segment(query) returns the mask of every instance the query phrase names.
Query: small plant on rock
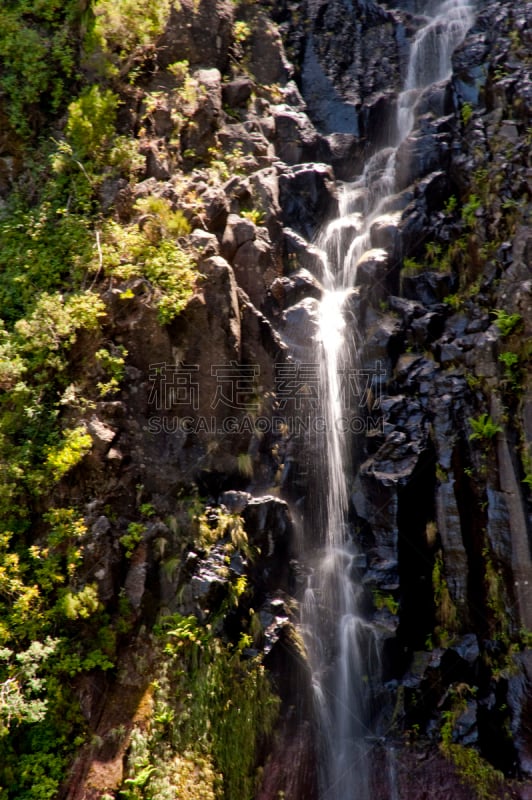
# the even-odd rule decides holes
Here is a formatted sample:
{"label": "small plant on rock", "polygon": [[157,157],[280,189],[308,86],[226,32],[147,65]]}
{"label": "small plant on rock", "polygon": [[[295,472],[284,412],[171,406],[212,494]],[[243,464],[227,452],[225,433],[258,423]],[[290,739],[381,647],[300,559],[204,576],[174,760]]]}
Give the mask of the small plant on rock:
{"label": "small plant on rock", "polygon": [[495,314],[495,324],[503,337],[507,336],[513,332],[518,326],[522,319],[521,315],[517,313],[511,314],[508,313],[502,309],[494,309],[491,313]]}
{"label": "small plant on rock", "polygon": [[495,423],[491,416],[486,413],[483,413],[476,419],[470,417],[468,421],[472,428],[472,432],[469,437],[469,440],[472,441],[476,439],[489,441],[495,437],[497,433],[502,433],[503,431],[502,427]]}

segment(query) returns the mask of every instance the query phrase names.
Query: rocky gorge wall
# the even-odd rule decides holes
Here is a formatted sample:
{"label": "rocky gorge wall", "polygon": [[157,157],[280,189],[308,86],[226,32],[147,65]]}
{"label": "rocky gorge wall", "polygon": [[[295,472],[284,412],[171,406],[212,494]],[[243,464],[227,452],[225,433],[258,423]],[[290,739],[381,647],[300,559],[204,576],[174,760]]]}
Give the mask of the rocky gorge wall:
{"label": "rocky gorge wall", "polygon": [[[105,308],[99,343],[90,332],[81,333],[68,353],[69,375],[87,386],[92,405],[62,402],[62,427],[82,427],[90,436],[90,449],[40,502],[39,513],[61,504],[81,509],[86,530],[79,586],[92,585],[117,631],[116,659],[111,670],[81,670],[71,684],[89,734],[79,746],[57,796],[77,800],[108,797],[209,797],[316,798],[315,738],[308,666],[296,622],[306,566],[299,561],[302,513],[320,477],[319,456],[309,440],[290,430],[290,402],[279,377],[293,376],[293,354],[306,361],[322,290],[317,233],[339,211],[339,183],[359,175],[369,155],[389,140],[409,43],[420,22],[420,4],[308,0],[250,3],[180,0],[144,54],[135,77],[114,87],[122,98],[116,131],[133,139],[142,163],[134,176],[107,176],[97,190],[103,216],[158,243],[173,212],[187,221],[177,237],[198,268],[194,288],[179,314],[160,320],[160,288],[151,277],[111,270],[112,252],[98,242],[92,284]],[[454,56],[452,80],[422,95],[414,130],[397,153],[400,183],[394,224],[378,219],[371,230],[372,254],[362,261],[348,311],[358,322],[361,368],[383,367],[378,414],[383,424],[353,435],[349,530],[361,551],[361,578],[367,590],[367,614],[378,630],[384,667],[375,687],[373,785],[374,800],[396,798],[532,797],[531,645],[532,573],[530,542],[532,471],[531,296],[529,202],[530,15],[525,3],[480,3],[474,26]],[[260,723],[244,777],[212,777],[233,759],[215,745],[241,724],[230,717],[231,699],[212,678],[216,658],[208,648],[228,648],[223,670],[241,682],[257,658],[280,699],[277,719],[256,710],[275,706],[255,674],[247,689]],[[204,725],[212,730],[226,714],[231,726],[191,759],[179,732],[179,719],[200,711],[182,698],[208,686],[212,708],[223,697],[222,710]],[[95,394],[90,387],[105,378],[95,353],[102,342],[113,355],[126,352],[117,392]],[[2,193],[7,199],[17,172],[18,152],[7,134],[2,141]],[[188,670],[202,679],[191,688],[178,677]],[[167,617],[171,634],[162,646],[160,627]],[[200,638],[207,629],[216,636],[216,646]],[[121,267],[134,256],[121,253]],[[178,666],[168,675],[165,660]]]}

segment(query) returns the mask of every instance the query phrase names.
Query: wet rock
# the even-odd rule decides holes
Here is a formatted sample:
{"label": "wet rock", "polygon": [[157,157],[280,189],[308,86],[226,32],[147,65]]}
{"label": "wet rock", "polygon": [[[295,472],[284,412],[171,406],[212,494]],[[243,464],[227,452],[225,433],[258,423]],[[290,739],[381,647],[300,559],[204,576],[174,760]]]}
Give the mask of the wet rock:
{"label": "wet rock", "polygon": [[323,164],[304,164],[284,170],[279,177],[279,200],[282,211],[283,224],[294,229],[298,233],[308,239],[312,239],[321,223],[329,217],[336,216],[337,210],[337,200],[331,167]]}
{"label": "wet rock", "polygon": [[192,245],[197,251],[202,259],[220,255],[220,248],[218,240],[215,235],[201,229],[194,229],[190,235],[189,240]]}
{"label": "wet rock", "polygon": [[286,797],[303,797],[307,800],[317,800],[318,795],[316,766],[317,762],[313,730],[310,722],[302,722],[298,724],[292,719],[280,733],[273,750],[269,757],[264,770],[263,780],[257,795],[257,800],[277,800],[284,792]]}
{"label": "wet rock", "polygon": [[185,584],[180,604],[181,613],[197,615],[200,620],[206,618],[211,611],[219,607],[227,593],[228,583],[227,568],[225,558],[225,550],[222,544],[213,547],[206,558],[199,561],[194,574],[189,583]]}
{"label": "wet rock", "polygon": [[442,171],[437,171],[430,174],[418,182],[415,193],[417,198],[423,198],[424,207],[429,214],[433,212],[441,209],[449,194],[449,180],[447,174]]}
{"label": "wet rock", "polygon": [[356,286],[367,287],[371,290],[369,297],[372,304],[378,305],[380,301],[384,300],[390,292],[397,291],[398,286],[392,287],[394,280],[391,260],[388,253],[383,249],[374,248],[366,252],[358,261],[356,267]]}
{"label": "wet rock", "polygon": [[493,325],[488,330],[476,336],[475,343],[475,347],[466,355],[465,360],[467,367],[479,377],[488,379],[497,377],[497,358],[496,351],[498,335]]}
{"label": "wet rock", "polygon": [[302,90],[309,112],[321,129],[327,133],[345,133],[358,135],[360,130],[357,111],[358,97],[356,93],[352,96],[344,97],[335,85],[320,62],[317,43],[313,36],[307,40],[304,58],[302,81]]}
{"label": "wet rock", "polygon": [[477,705],[476,701],[469,701],[466,708],[459,716],[456,720],[452,732],[452,738],[453,742],[466,746],[478,743],[477,709]]}
{"label": "wet rock", "polygon": [[219,502],[232,514],[241,514],[245,508],[252,499],[252,495],[246,492],[231,490],[223,493],[219,498]]}
{"label": "wet rock", "polygon": [[202,220],[209,231],[215,233],[219,233],[224,229],[229,212],[229,203],[227,195],[224,188],[217,186],[205,187],[205,189],[200,195],[203,207],[202,214]]}
{"label": "wet rock", "polygon": [[274,591],[280,589],[288,589],[291,574],[289,560],[292,547],[294,533],[292,520],[288,506],[284,501],[272,496],[266,496],[252,499],[243,510],[242,515],[246,532],[251,545],[258,548],[260,552],[260,561],[252,567],[253,584],[259,594],[263,591]]}
{"label": "wet rock", "polygon": [[289,346],[295,357],[303,361],[311,361],[312,344],[318,334],[319,326],[319,304],[315,298],[305,298],[282,313],[280,326],[283,338]]}
{"label": "wet rock", "polygon": [[389,299],[389,304],[391,309],[400,315],[405,324],[409,324],[416,318],[423,316],[426,312],[426,308],[420,303],[416,301],[401,297],[391,296]]}
{"label": "wet rock", "polygon": [[[308,33],[303,61],[302,82],[303,95],[313,116],[327,132],[347,132],[359,134],[357,109],[363,100],[369,104],[381,93],[395,86],[398,73],[398,42],[396,36],[397,21],[392,14],[373,2],[364,3],[363,9],[356,3],[348,5],[336,0],[329,2],[319,0],[308,5],[306,26]],[[359,24],[363,13],[365,25]]]}
{"label": "wet rock", "polygon": [[93,442],[93,447],[98,453],[103,454],[107,452],[115,439],[117,431],[112,428],[96,416],[94,414],[89,420],[87,424],[87,430],[91,435]]}
{"label": "wet rock", "polygon": [[398,226],[400,215],[388,215],[377,218],[372,224],[370,230],[370,236],[372,247],[384,249],[388,254],[391,264],[398,262],[401,257],[401,236]]}
{"label": "wet rock", "polygon": [[360,167],[362,156],[362,144],[360,139],[351,133],[331,133],[327,138],[327,144],[328,160],[332,165],[335,175],[338,180],[350,180],[360,171]]}
{"label": "wet rock", "polygon": [[246,242],[255,240],[257,231],[256,227],[252,221],[235,214],[230,214],[227,218],[226,226],[223,233],[221,244],[222,253],[224,257],[230,261],[233,259],[239,247]]}
{"label": "wet rock", "polygon": [[169,179],[172,173],[173,166],[162,142],[160,149],[155,141],[148,142],[150,143],[142,144],[139,148],[140,154],[144,156],[146,165],[145,173],[147,178],[153,178],[159,181],[165,181]]}
{"label": "wet rock", "polygon": [[284,629],[290,625],[290,616],[285,607],[284,602],[280,599],[274,599],[266,602],[261,608],[259,612],[259,620],[261,624],[263,643],[261,648],[265,655],[270,654],[275,645],[276,647],[283,636]]}
{"label": "wet rock", "polygon": [[224,127],[218,134],[218,141],[224,152],[233,152],[242,153],[240,157],[244,168],[248,171],[258,169],[259,165],[264,166],[273,162],[274,148],[260,131],[252,130],[246,124],[231,124]]}
{"label": "wet rock", "polygon": [[467,37],[466,41],[453,53],[453,76],[452,83],[454,92],[457,98],[457,105],[467,103],[474,105],[478,105],[481,93],[486,83],[487,73],[486,55],[487,51],[486,35],[481,33]]}
{"label": "wet rock", "polygon": [[421,345],[429,343],[437,338],[441,335],[445,322],[445,315],[440,311],[431,311],[412,321],[412,329],[414,341]]}
{"label": "wet rock", "polygon": [[532,655],[529,650],[514,657],[514,662],[518,669],[518,673],[510,677],[508,684],[508,694],[507,699],[511,714],[511,727],[519,762],[519,766],[524,776],[532,777]]}
{"label": "wet rock", "polygon": [[460,514],[454,491],[454,480],[449,482],[441,483],[437,490],[436,499],[436,505],[438,528],[442,542],[449,593],[462,618],[467,617],[468,601],[468,582],[469,568],[467,554],[462,537]]}
{"label": "wet rock", "polygon": [[505,494],[487,486],[488,510],[487,533],[492,551],[500,562],[510,567],[512,559],[511,556],[512,548],[508,507]]}
{"label": "wet rock", "polygon": [[135,611],[139,611],[145,592],[148,567],[146,548],[141,546],[137,550],[133,555],[125,580],[124,587],[126,596]]}
{"label": "wet rock", "polygon": [[411,134],[400,146],[397,153],[396,177],[398,186],[402,189],[408,186],[418,179],[433,171],[440,170],[448,165],[449,157],[449,135],[429,132],[425,133],[416,132],[416,134]]}
{"label": "wet rock", "polygon": [[379,437],[377,450],[361,465],[361,473],[366,476],[371,476],[386,487],[407,486],[427,446],[428,422],[420,402],[403,395],[382,398],[380,402],[381,425],[382,437]]}
{"label": "wet rock", "polygon": [[320,280],[323,274],[323,253],[316,247],[311,244],[302,236],[290,228],[286,227],[283,230],[283,255],[288,267],[288,271],[292,271],[296,267],[300,266],[306,269]]}
{"label": "wet rock", "polygon": [[[242,356],[245,362],[256,366],[260,369],[256,382],[256,390],[262,398],[268,396],[269,390],[275,383],[275,365],[286,361],[287,349],[279,334],[264,315],[252,304],[240,289],[239,296],[242,338]],[[267,402],[262,409],[266,410]]]}
{"label": "wet rock", "polygon": [[301,269],[288,276],[280,277],[275,279],[270,288],[270,292],[280,310],[297,303],[305,297],[313,297],[318,299],[322,296],[323,289],[319,282],[308,270]]}
{"label": "wet rock", "polygon": [[390,315],[380,316],[376,318],[374,322],[368,320],[368,315],[364,315],[363,320],[358,316],[359,324],[364,324],[366,332],[365,340],[361,354],[361,361],[365,368],[371,371],[373,377],[372,384],[372,389],[375,394],[375,411],[377,411],[383,390],[383,386],[391,376],[404,341],[404,330],[400,320]]}
{"label": "wet rock", "polygon": [[460,639],[457,643],[452,645],[449,649],[454,652],[471,667],[474,667],[477,663],[480,656],[480,652],[477,634],[471,633],[460,638]]}

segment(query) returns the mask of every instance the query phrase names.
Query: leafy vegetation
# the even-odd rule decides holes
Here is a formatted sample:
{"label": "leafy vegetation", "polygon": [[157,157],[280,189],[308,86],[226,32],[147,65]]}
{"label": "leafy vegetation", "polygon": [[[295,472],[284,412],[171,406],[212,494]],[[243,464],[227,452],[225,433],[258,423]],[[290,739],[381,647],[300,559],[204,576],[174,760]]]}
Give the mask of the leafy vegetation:
{"label": "leafy vegetation", "polygon": [[162,620],[160,634],[164,655],[159,677],[154,688],[154,709],[149,732],[136,730],[128,756],[127,775],[121,795],[128,800],[152,797],[171,798],[177,795],[184,800],[200,800],[223,797],[227,800],[251,800],[254,795],[256,761],[259,747],[271,733],[278,711],[278,701],[273,693],[267,676],[258,658],[244,659],[242,655],[245,639],[236,645],[225,644],[208,626],[200,625],[195,617],[173,616]]}
{"label": "leafy vegetation", "polygon": [[504,366],[504,376],[510,390],[514,392],[519,392],[522,387],[522,376],[520,364],[520,359],[518,353],[507,351],[499,354],[498,359]]}
{"label": "leafy vegetation", "polygon": [[375,607],[379,610],[386,609],[393,615],[397,615],[400,607],[399,602],[390,594],[383,593],[377,590],[373,591],[373,599]]}
{"label": "leafy vegetation", "polygon": [[[72,682],[78,674],[115,667],[117,640],[130,618],[120,603],[120,614],[103,610],[96,583],[85,575],[87,532],[81,509],[56,501],[65,495],[64,487],[86,461],[93,444],[86,417],[100,400],[119,393],[128,355],[126,348],[103,334],[108,312],[102,297],[111,280],[118,282],[124,296],[134,296],[127,281],[142,278],[162,322],[169,322],[184,308],[197,279],[194,261],[183,240],[191,230],[187,218],[163,198],[145,198],[131,212],[132,222],[122,227],[104,202],[105,186],[121,178],[133,183],[144,172],[145,160],[132,133],[118,129],[124,86],[133,82],[176,3],[169,0],[146,1],[6,0],[2,5],[0,40],[1,117],[12,147],[25,162],[0,210],[0,793],[1,800],[46,800],[57,797],[73,754],[87,736]],[[144,521],[132,523],[121,539],[124,557],[131,556],[144,531]],[[189,77],[184,70],[183,91]]]}
{"label": "leafy vegetation", "polygon": [[504,338],[516,330],[522,320],[521,315],[517,313],[511,314],[508,313],[502,309],[496,309],[492,312],[495,317],[495,324]]}
{"label": "leafy vegetation", "polygon": [[132,68],[134,64],[142,61],[155,38],[162,33],[173,5],[179,6],[175,0],[123,0],[96,0],[93,4],[93,19],[84,41],[85,65],[93,68],[100,77],[113,77]]}
{"label": "leafy vegetation", "polygon": [[477,439],[487,441],[491,440],[499,433],[503,432],[502,427],[494,422],[492,418],[487,413],[483,413],[476,419],[470,417],[468,421],[472,429],[472,432],[469,437],[470,441]]}
{"label": "leafy vegetation", "polygon": [[83,17],[82,4],[75,0],[60,2],[56,0],[20,0],[2,3],[2,24],[0,28],[0,59],[2,63],[0,74],[0,88],[7,100],[6,106],[9,122],[16,132],[28,139],[43,120],[44,111],[55,113],[65,104],[71,87],[76,77],[77,42],[76,35]]}

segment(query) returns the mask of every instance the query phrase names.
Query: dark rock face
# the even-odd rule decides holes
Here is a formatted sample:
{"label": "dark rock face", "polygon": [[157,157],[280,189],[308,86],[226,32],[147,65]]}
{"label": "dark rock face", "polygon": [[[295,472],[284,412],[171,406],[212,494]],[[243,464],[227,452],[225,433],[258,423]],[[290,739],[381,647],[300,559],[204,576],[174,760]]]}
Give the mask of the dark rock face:
{"label": "dark rock face", "polygon": [[[501,372],[500,353],[521,350],[517,338],[507,339],[492,322],[493,307],[521,315],[522,333],[529,328],[530,277],[522,271],[531,238],[521,211],[507,222],[501,204],[508,210],[516,193],[522,197],[523,211],[529,199],[520,147],[530,83],[524,66],[526,11],[521,3],[513,16],[508,9],[489,3],[480,11],[474,28],[454,55],[452,80],[423,92],[417,102],[415,127],[397,153],[398,193],[383,210],[398,217],[375,220],[371,232],[371,248],[358,264],[357,292],[348,305],[365,331],[361,360],[369,366],[379,359],[386,367],[385,393],[378,408],[383,422],[358,443],[351,501],[355,530],[366,557],[361,567],[365,584],[399,599],[398,619],[385,629],[385,672],[400,684],[396,698],[406,694],[405,721],[424,730],[427,770],[405,768],[414,754],[396,742],[395,774],[397,797],[471,796],[452,767],[435,746],[442,708],[451,708],[456,685],[466,684],[477,693],[456,713],[451,736],[457,747],[474,748],[508,776],[526,781],[519,787],[499,784],[491,789],[493,797],[527,796],[529,783],[528,669],[525,655],[509,687],[498,675],[500,625],[514,642],[520,625],[528,626],[531,522],[528,490],[518,486],[516,476],[527,471],[530,396],[528,369],[521,371],[520,384],[509,391]],[[408,38],[417,23],[409,15],[421,12],[417,3],[401,4],[405,12],[387,12],[367,4],[307,2],[300,7],[307,21],[307,33],[297,36],[285,12],[279,12],[291,51],[299,56],[298,73],[308,117],[282,115],[287,132],[277,139],[289,158],[303,158],[304,151],[332,163],[306,121],[309,117],[321,132],[368,137],[369,151],[391,141],[394,96]],[[312,328],[311,302],[290,293],[282,278],[272,288],[280,303],[294,299],[295,307],[283,310],[280,332],[300,356]],[[297,220],[300,209],[284,202],[285,177],[280,178],[284,222],[308,239],[316,223]],[[493,439],[472,437],[472,424],[484,412],[502,427]],[[379,45],[387,50],[378,68],[358,41],[362,30],[369,46],[377,29]],[[452,252],[450,264],[440,264],[424,243],[435,240],[439,253]],[[418,671],[411,672],[417,656],[431,638],[434,648]],[[390,797],[375,767],[374,797]],[[302,465],[295,496],[313,484]],[[420,262],[417,270],[399,272],[402,260],[412,255]],[[497,164],[495,178],[482,171],[487,156]],[[303,258],[304,244],[290,239],[290,251]],[[360,151],[353,147],[351,169],[360,171]],[[483,249],[491,237],[497,244],[490,255]],[[512,724],[513,745],[501,731]],[[464,296],[461,309],[452,306],[454,296]],[[480,201],[468,219],[471,197]],[[346,163],[334,170],[349,176]],[[501,407],[514,409],[506,419]],[[378,611],[374,622],[384,624]]]}
{"label": "dark rock face", "polygon": [[218,2],[211,0],[202,0],[198,3],[193,0],[180,0],[180,4],[174,7],[166,30],[158,42],[158,58],[162,67],[184,59],[194,66],[216,67],[223,70],[227,67],[232,36],[232,27],[234,11],[232,3],[225,0]]}
{"label": "dark rock face", "polygon": [[320,223],[327,218],[335,216],[337,209],[332,169],[324,164],[302,164],[285,170],[279,177],[280,202],[282,210],[282,219],[284,224],[292,228],[306,238],[311,239],[317,232]]}
{"label": "dark rock face", "polygon": [[397,71],[400,42],[404,34],[391,13],[375,3],[354,4],[342,1],[327,3],[316,0],[304,5],[303,13],[307,16],[306,28],[308,32],[304,45],[304,57],[301,75],[302,90],[312,117],[322,129],[329,133],[348,133],[365,136],[372,141],[375,130],[372,123],[376,116],[369,111],[360,118],[359,110],[363,103],[369,108],[381,102],[381,93],[393,89],[399,76]]}

